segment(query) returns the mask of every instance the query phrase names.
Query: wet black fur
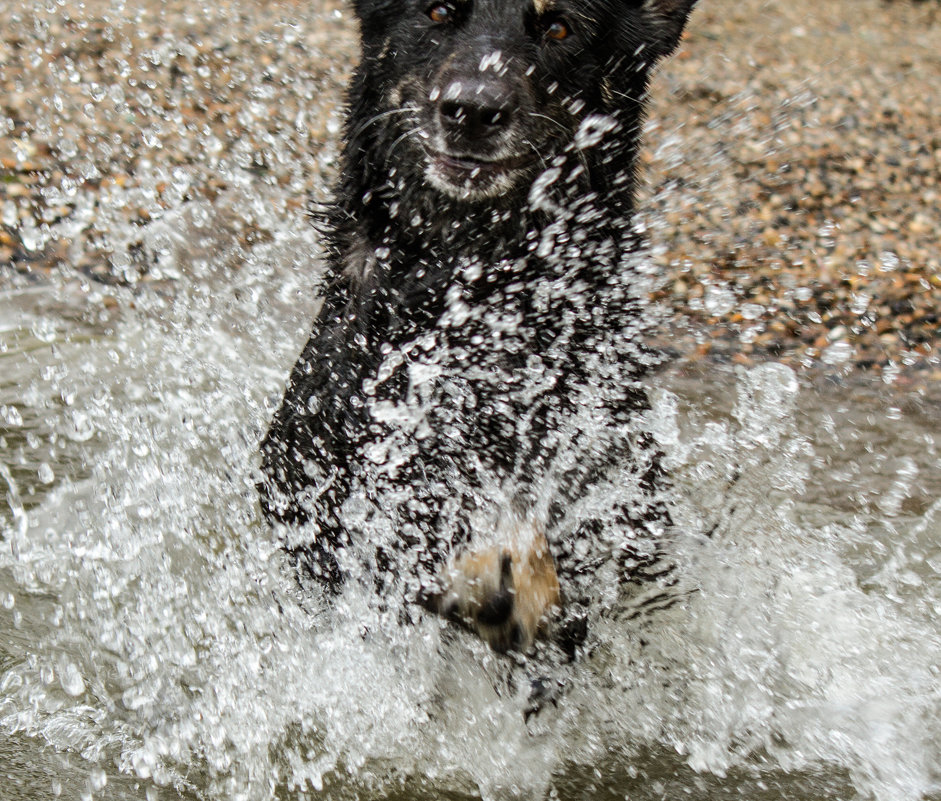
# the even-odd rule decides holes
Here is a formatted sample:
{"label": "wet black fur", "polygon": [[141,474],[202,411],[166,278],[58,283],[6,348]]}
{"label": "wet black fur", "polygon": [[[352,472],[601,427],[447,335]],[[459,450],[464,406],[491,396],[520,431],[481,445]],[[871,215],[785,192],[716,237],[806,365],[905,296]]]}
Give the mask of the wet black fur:
{"label": "wet black fur", "polygon": [[[323,304],[262,447],[261,503],[268,520],[286,526],[286,540],[302,571],[336,588],[355,553],[380,588],[397,581],[409,600],[422,601],[449,550],[467,539],[474,516],[509,505],[523,515],[540,504],[567,601],[576,604],[590,592],[592,572],[613,550],[594,546],[613,524],[637,533],[612,547],[625,579],[656,570],[656,542],[669,521],[657,491],[662,479],[658,458],[640,418],[649,405],[639,380],[654,359],[641,345],[643,322],[631,255],[638,245],[631,226],[638,141],[650,67],[674,48],[694,0],[560,0],[540,16],[529,0],[473,0],[451,4],[426,0],[356,0],[354,9],[362,30],[362,60],[351,82],[340,177],[324,221],[328,258]],[[464,79],[486,83],[494,97],[489,104],[511,116],[505,139],[529,158],[509,190],[486,197],[459,197],[429,183],[422,132],[442,124],[441,84]],[[610,476],[634,475],[636,486],[602,519],[573,521],[570,508],[589,492],[603,489]],[[457,115],[459,131],[443,138],[453,150],[488,158],[496,147]],[[577,141],[576,133],[591,114],[605,135]],[[362,526],[381,532],[368,548],[356,539]],[[559,20],[570,34],[559,42],[546,33]],[[501,68],[480,70],[481,61],[497,51]],[[446,6],[446,23],[432,21],[429,8]],[[415,365],[435,375],[418,381]]]}

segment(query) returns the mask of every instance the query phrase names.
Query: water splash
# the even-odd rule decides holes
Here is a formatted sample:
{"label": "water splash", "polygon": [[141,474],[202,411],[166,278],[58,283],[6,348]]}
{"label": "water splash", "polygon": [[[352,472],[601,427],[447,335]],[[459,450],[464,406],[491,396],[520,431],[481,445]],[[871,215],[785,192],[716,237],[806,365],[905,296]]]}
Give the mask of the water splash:
{"label": "water splash", "polygon": [[[909,550],[938,536],[936,514],[901,520],[917,471],[903,458],[868,494],[870,505],[842,518],[814,494],[822,454],[798,424],[803,413],[818,421],[835,410],[799,386],[791,370],[771,364],[715,380],[675,381],[657,390],[652,419],[676,482],[676,558],[682,572],[682,604],[649,610],[640,599],[597,620],[601,648],[569,671],[562,701],[525,723],[526,689],[511,681],[506,663],[480,644],[427,619],[408,627],[352,589],[332,611],[298,589],[282,567],[280,552],[259,520],[253,485],[257,443],[286,365],[303,337],[302,313],[279,307],[256,290],[270,268],[262,258],[239,273],[194,278],[175,299],[151,298],[96,335],[64,335],[51,345],[14,329],[13,347],[32,347],[30,360],[8,350],[3,362],[19,364],[18,386],[3,385],[3,403],[19,398],[23,424],[36,438],[21,453],[42,452],[51,436],[62,445],[38,459],[31,483],[3,478],[31,500],[4,522],[0,588],[11,601],[0,613],[18,635],[2,647],[0,727],[71,752],[111,777],[100,793],[118,792],[122,776],[204,797],[381,797],[398,787],[411,792],[506,798],[573,792],[596,769],[595,785],[631,787],[639,798],[672,781],[695,792],[699,774],[747,785],[770,775],[812,794],[836,782],[881,799],[916,799],[936,790],[939,633],[928,609],[938,598],[936,560],[913,561],[906,549],[888,561],[866,549],[867,530],[891,515],[893,530]],[[866,563],[879,564],[881,574],[860,585]],[[900,581],[919,600],[913,604],[894,593]],[[39,474],[43,463],[54,465],[51,483]],[[884,489],[900,498],[887,512]]]}

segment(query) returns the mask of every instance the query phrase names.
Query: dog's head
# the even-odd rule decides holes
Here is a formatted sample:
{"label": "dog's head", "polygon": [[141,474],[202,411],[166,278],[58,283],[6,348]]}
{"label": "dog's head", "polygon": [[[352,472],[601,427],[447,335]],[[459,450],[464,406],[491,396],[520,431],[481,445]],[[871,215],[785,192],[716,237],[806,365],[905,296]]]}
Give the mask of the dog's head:
{"label": "dog's head", "polygon": [[[590,115],[604,115],[621,127],[636,128],[650,66],[674,48],[695,0],[354,0],[361,28],[364,57],[350,95],[353,108],[347,138],[354,149],[367,139],[376,143],[390,173],[404,186],[419,180],[451,199],[469,202],[515,196],[512,190],[527,189],[535,176],[551,166],[554,158],[572,144],[581,125]],[[633,141],[635,130],[625,135]]]}

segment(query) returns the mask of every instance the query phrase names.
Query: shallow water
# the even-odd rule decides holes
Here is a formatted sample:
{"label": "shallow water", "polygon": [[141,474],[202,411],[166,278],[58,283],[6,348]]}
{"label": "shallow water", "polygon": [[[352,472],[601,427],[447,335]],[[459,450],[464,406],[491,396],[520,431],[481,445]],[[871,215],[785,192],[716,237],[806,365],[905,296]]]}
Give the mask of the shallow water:
{"label": "shallow water", "polygon": [[[105,287],[73,279],[0,297],[0,775],[0,799],[83,798],[592,798],[941,798],[938,658],[941,653],[941,461],[936,430],[938,402],[882,386],[800,380],[786,367],[670,369],[652,379],[653,419],[676,484],[674,555],[682,571],[682,602],[664,611],[616,604],[597,624],[602,646],[566,674],[567,690],[557,705],[524,723],[525,692],[507,679],[507,665],[484,647],[429,620],[404,628],[351,591],[330,614],[298,592],[259,516],[254,488],[258,441],[310,321],[313,235],[300,220],[234,270],[179,254],[176,290]],[[200,228],[211,250],[213,228]]]}

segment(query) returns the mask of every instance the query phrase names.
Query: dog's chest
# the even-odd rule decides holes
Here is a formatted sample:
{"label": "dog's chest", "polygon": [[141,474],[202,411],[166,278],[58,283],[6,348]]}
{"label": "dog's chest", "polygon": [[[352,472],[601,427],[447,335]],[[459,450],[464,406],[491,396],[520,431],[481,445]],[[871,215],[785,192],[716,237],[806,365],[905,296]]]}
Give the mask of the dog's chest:
{"label": "dog's chest", "polygon": [[533,268],[530,263],[503,263],[486,272],[473,262],[443,279],[404,282],[387,296],[387,312],[377,314],[370,342],[376,367],[363,378],[365,424],[371,434],[366,448],[383,459],[399,447],[438,461],[445,459],[466,469],[470,459],[483,469],[505,474],[531,473],[533,452],[547,453],[547,440],[565,429],[588,394],[604,393],[605,385],[626,384],[633,367],[626,363],[623,375],[616,368],[603,375],[591,367],[618,337],[618,328],[632,312],[609,288],[572,271]]}

